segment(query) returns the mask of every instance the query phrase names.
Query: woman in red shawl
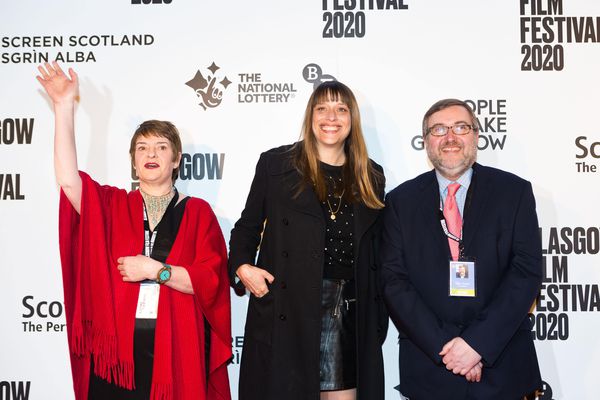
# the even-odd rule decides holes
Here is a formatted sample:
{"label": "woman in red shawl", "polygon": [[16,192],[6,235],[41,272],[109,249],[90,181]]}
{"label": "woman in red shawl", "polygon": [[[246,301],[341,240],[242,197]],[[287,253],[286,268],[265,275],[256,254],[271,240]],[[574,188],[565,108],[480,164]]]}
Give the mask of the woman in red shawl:
{"label": "woman in red shawl", "polygon": [[54,159],[56,179],[61,188],[59,231],[66,315],[75,395],[77,399],[149,399],[172,400],[202,399],[229,400],[230,396],[226,367],[231,355],[230,304],[224,239],[214,214],[206,201],[179,194],[174,186],[183,149],[177,130],[170,122],[153,120],[142,123],[132,137],[130,148],[131,160],[140,181],[139,190],[129,192],[109,186],[102,186],[78,170],[74,131],[74,110],[78,95],[78,76],[71,68],[68,77],[55,62],[38,67],[41,75],[37,77],[52,101],[55,114]]}

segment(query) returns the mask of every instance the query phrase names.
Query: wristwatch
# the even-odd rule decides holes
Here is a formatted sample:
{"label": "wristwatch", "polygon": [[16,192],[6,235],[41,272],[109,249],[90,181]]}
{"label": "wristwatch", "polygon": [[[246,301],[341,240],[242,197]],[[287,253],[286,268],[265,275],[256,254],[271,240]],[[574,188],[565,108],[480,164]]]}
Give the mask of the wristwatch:
{"label": "wristwatch", "polygon": [[164,266],[158,272],[156,282],[160,284],[163,284],[169,281],[171,277],[171,266],[167,264],[163,263],[160,263]]}

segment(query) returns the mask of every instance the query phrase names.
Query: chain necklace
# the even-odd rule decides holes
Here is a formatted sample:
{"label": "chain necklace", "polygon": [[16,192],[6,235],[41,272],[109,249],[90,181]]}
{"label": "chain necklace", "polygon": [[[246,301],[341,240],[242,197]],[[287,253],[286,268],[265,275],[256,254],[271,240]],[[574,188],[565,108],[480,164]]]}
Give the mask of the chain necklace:
{"label": "chain necklace", "polygon": [[[342,200],[342,198],[345,192],[345,187],[342,192],[338,198],[339,202],[338,201],[337,209],[333,212],[333,208],[330,203],[328,197],[326,200],[330,215],[330,220],[335,220],[336,218],[336,214],[340,211]],[[329,177],[333,184],[333,191],[332,195],[335,199],[336,196],[334,195],[336,186],[335,181],[330,175]]]}
{"label": "chain necklace", "polygon": [[140,189],[144,202],[146,209],[148,217],[148,222],[152,231],[157,226],[165,212],[169,204],[175,195],[175,192],[172,187],[169,192],[163,195],[155,196],[146,193]]}

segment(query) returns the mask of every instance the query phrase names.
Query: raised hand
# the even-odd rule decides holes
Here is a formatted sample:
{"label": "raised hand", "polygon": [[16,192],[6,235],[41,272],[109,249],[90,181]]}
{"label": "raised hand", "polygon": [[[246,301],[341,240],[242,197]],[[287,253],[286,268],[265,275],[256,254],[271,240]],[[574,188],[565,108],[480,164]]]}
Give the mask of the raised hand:
{"label": "raised hand", "polygon": [[72,68],[68,69],[69,77],[65,74],[56,61],[53,61],[52,64],[48,63],[38,66],[38,69],[41,75],[36,76],[36,78],[44,88],[54,104],[73,102],[78,99],[79,93],[78,88],[79,86],[78,77]]}
{"label": "raised hand", "polygon": [[75,138],[74,133],[74,122],[75,102],[78,98],[78,76],[70,67],[68,78],[55,60],[52,64],[47,63],[43,66],[37,66],[40,73],[36,78],[43,87],[53,102],[55,117],[54,160],[55,173],[56,179],[75,210],[79,213],[81,204],[82,182],[78,172]]}

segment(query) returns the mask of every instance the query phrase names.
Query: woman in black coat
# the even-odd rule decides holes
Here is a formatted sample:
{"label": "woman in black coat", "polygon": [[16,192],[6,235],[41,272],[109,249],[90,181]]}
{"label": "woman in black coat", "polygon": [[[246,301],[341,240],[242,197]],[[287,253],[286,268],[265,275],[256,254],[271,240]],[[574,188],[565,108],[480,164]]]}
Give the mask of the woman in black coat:
{"label": "woman in black coat", "polygon": [[376,400],[384,398],[384,372],[381,346],[387,331],[388,318],[380,294],[375,251],[379,233],[378,215],[383,206],[384,180],[382,168],[368,158],[361,127],[358,105],[350,89],[338,81],[324,82],[314,91],[307,105],[302,129],[303,141],[264,152],[260,157],[245,208],[231,233],[229,267],[232,285],[241,292],[245,288],[251,292],[248,308],[240,373],[239,400],[326,400]]}

